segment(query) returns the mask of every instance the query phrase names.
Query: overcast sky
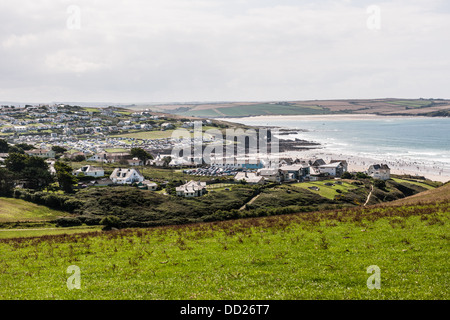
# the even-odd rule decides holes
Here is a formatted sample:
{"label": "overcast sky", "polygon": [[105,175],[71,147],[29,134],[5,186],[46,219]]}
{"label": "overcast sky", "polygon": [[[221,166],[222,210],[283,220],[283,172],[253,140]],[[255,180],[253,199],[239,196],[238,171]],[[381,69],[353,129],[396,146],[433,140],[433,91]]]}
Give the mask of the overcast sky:
{"label": "overcast sky", "polygon": [[221,0],[23,0],[8,1],[0,0],[0,101],[45,102],[95,101],[116,102],[253,101],[397,97],[402,98],[450,98],[450,0],[381,1]]}

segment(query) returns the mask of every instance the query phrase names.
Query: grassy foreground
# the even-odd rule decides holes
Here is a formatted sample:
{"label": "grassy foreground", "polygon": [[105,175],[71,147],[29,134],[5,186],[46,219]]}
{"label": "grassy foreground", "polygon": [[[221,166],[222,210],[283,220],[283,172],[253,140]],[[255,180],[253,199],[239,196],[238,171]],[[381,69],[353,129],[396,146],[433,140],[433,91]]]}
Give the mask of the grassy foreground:
{"label": "grassy foreground", "polygon": [[[0,299],[449,299],[450,270],[448,229],[450,202],[445,201],[435,204],[419,204],[412,206],[357,208],[338,211],[317,212],[230,221],[148,229],[134,229],[86,234],[50,236],[0,240]],[[70,265],[79,266],[81,273],[81,289],[68,290],[66,282],[70,275],[65,272]],[[367,286],[367,267],[377,265],[381,271],[381,288],[370,290]]]}

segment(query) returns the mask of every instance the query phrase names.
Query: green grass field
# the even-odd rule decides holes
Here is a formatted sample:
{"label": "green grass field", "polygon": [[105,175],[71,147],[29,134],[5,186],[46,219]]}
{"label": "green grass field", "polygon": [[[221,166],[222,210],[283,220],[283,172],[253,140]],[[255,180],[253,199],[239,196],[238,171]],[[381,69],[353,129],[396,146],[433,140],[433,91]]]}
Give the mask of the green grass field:
{"label": "green grass field", "polygon": [[395,105],[406,106],[410,108],[417,108],[429,105],[432,103],[430,101],[416,100],[406,101],[400,100],[402,101],[387,101],[385,102],[391,104]]}
{"label": "green grass field", "polygon": [[411,184],[423,187],[429,190],[435,189],[436,188],[430,185],[419,181],[420,180],[415,181],[402,179],[398,178],[391,178],[393,181],[404,184],[404,183]]}
{"label": "green grass field", "polygon": [[[444,299],[449,299],[450,270],[448,225],[449,221],[449,202],[423,206],[372,208],[326,212],[318,212],[173,227],[162,227],[150,229],[136,229],[90,234],[51,236],[37,238],[0,240],[0,299]],[[65,272],[71,264],[80,267],[81,289],[68,290],[66,283],[70,275]],[[380,267],[381,288],[372,290],[367,287],[367,268],[373,265]]]}
{"label": "green grass field", "polygon": [[57,210],[53,210],[47,207],[31,203],[20,199],[8,198],[0,198],[0,222],[42,221],[52,220],[60,216],[68,215],[67,214]]}
{"label": "green grass field", "polygon": [[[158,139],[171,138],[175,130],[166,130],[164,131],[157,130],[153,131],[141,131],[119,134],[111,135],[111,137],[133,138],[138,139]],[[201,130],[205,131],[209,129],[218,129],[215,127],[207,126],[203,126]],[[187,129],[181,128],[179,130],[190,130],[192,129]],[[190,133],[191,136],[193,136],[193,133]],[[206,134],[205,137],[207,136]]]}
{"label": "green grass field", "polygon": [[56,228],[40,228],[18,229],[0,229],[0,239],[22,238],[35,237],[48,236],[66,234],[75,234],[88,232],[99,231],[101,230],[101,226],[84,226],[80,227],[76,227]]}
{"label": "green grass field", "polygon": [[[336,184],[333,186],[328,186],[324,183],[335,183],[335,181],[330,181],[324,180],[326,181],[305,182],[297,183],[291,185],[301,188],[306,189],[321,196],[330,199],[334,199],[339,193],[335,190],[341,190],[342,194],[352,189],[357,189],[354,185],[346,182],[342,182],[342,185]],[[318,187],[319,189],[318,191],[309,189],[309,187]]]}

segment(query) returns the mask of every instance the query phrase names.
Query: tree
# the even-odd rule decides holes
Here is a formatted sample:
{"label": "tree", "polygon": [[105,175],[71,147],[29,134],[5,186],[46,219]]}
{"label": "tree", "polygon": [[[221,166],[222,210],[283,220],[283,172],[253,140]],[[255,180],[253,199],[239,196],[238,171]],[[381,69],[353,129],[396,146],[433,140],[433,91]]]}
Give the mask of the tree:
{"label": "tree", "polygon": [[48,169],[48,165],[43,158],[41,158],[34,156],[29,156],[25,154],[11,153],[5,160],[5,165],[6,169],[15,174],[15,180],[18,180],[22,182],[29,188],[34,189],[38,189],[43,188],[49,185],[53,180],[53,179]]}
{"label": "tree", "polygon": [[5,165],[6,167],[9,171],[18,173],[22,171],[26,166],[27,155],[18,153],[10,153],[8,157],[5,160]]}
{"label": "tree", "polygon": [[83,155],[77,155],[74,157],[74,161],[77,162],[81,162],[86,160],[86,157]]}
{"label": "tree", "polygon": [[382,190],[385,190],[386,188],[386,184],[384,180],[382,180],[376,179],[374,182],[374,186]]}
{"label": "tree", "polygon": [[24,150],[21,148],[15,145],[10,145],[8,149],[8,153],[14,153],[25,154]]}
{"label": "tree", "polygon": [[169,156],[167,156],[163,158],[163,165],[164,167],[168,167],[170,162],[171,162],[172,158]]}
{"label": "tree", "polygon": [[22,149],[22,150],[26,151],[30,150],[35,149],[35,146],[28,144],[25,143],[22,143],[14,145],[18,148]]}
{"label": "tree", "polygon": [[0,168],[0,195],[3,196],[9,196],[12,194],[14,187],[14,183],[15,177],[14,179],[14,174],[5,168]]}
{"label": "tree", "polygon": [[3,139],[0,139],[0,153],[4,153],[9,152],[9,146],[7,141]]}
{"label": "tree", "polygon": [[131,152],[132,157],[135,157],[142,161],[144,165],[145,165],[148,159],[153,159],[152,155],[148,153],[148,152],[141,148],[135,147],[137,148],[132,148],[130,154]]}
{"label": "tree", "polygon": [[360,179],[366,179],[371,177],[362,172],[357,172],[356,175],[357,178]]}
{"label": "tree", "polygon": [[351,173],[347,171],[343,173],[341,177],[343,179],[352,179],[353,177]]}
{"label": "tree", "polygon": [[73,191],[73,185],[78,182],[78,180],[72,173],[72,168],[68,165],[62,162],[58,161],[54,164],[54,166],[58,183],[59,185],[62,190],[67,193],[72,193]]}
{"label": "tree", "polygon": [[52,146],[51,150],[52,149],[54,151],[56,152],[54,153],[59,153],[61,154],[67,151],[67,149],[63,147],[57,146]]}
{"label": "tree", "polygon": [[33,189],[40,189],[44,188],[49,185],[53,182],[53,178],[48,170],[40,167],[35,166],[25,167],[20,174],[21,179],[28,188]]}

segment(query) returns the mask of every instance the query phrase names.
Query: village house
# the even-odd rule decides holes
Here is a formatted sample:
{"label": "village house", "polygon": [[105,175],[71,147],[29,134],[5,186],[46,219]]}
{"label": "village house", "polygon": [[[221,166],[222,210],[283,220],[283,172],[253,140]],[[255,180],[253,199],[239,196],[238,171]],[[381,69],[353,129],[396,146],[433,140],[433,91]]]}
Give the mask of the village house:
{"label": "village house", "polygon": [[103,168],[95,167],[90,165],[86,165],[73,172],[74,175],[77,176],[81,174],[84,174],[85,176],[96,177],[102,177],[104,176],[104,172]]}
{"label": "village house", "polygon": [[164,165],[166,162],[167,164],[166,159],[171,159],[172,154],[158,154],[153,160],[149,159],[148,162],[150,165],[159,166],[164,166]]}
{"label": "village house", "polygon": [[127,168],[115,168],[113,172],[110,176],[110,178],[114,184],[129,184],[138,183],[144,181],[144,176],[138,171],[140,170]]}
{"label": "village house", "polygon": [[375,165],[370,165],[370,166],[367,172],[368,172],[368,175],[375,179],[386,180],[390,179],[390,169],[387,164],[373,164]]}
{"label": "village house", "polygon": [[139,158],[134,158],[132,159],[127,159],[128,165],[133,166],[141,166],[143,165],[143,161],[138,159]]}
{"label": "village house", "polygon": [[25,151],[26,154],[30,156],[36,156],[42,158],[54,158],[56,155],[55,151],[47,149],[35,149],[31,150]]}
{"label": "village house", "polygon": [[261,185],[265,183],[264,177],[260,176],[255,173],[251,172],[239,172],[235,175],[234,180],[239,181],[243,180],[249,184],[261,184]]}
{"label": "village house", "polygon": [[334,177],[339,177],[345,172],[344,167],[344,165],[340,162],[333,162],[335,163],[326,164],[318,166],[318,169],[320,173],[326,173]]}
{"label": "village house", "polygon": [[177,196],[192,197],[197,197],[201,196],[206,193],[206,182],[201,182],[192,180],[187,183],[178,187],[176,187],[176,192]]}
{"label": "village house", "polygon": [[345,173],[346,172],[348,171],[348,162],[345,160],[332,160],[331,159],[330,164],[333,163],[340,162],[342,165]]}
{"label": "village house", "polygon": [[148,180],[144,180],[144,181],[138,183],[137,186],[140,189],[155,191],[157,190],[158,186],[158,184],[154,182]]}
{"label": "village house", "polygon": [[279,168],[262,168],[257,171],[259,176],[262,176],[266,181],[273,182],[281,182],[284,180],[284,176]]}
{"label": "village house", "polygon": [[310,171],[309,178],[310,181],[318,181],[330,179],[330,177],[329,173],[323,172],[325,173],[320,172],[320,171],[318,168],[314,167],[310,167]]}
{"label": "village house", "polygon": [[318,167],[322,165],[324,165],[327,163],[322,159],[314,159],[316,160],[311,160],[309,161],[311,166],[314,167]]}
{"label": "village house", "polygon": [[282,166],[278,169],[282,171],[281,172],[283,176],[283,181],[302,181],[309,176],[310,171],[309,166],[307,166],[300,164],[294,164],[296,165],[292,165]]}
{"label": "village house", "polygon": [[100,152],[102,153],[97,153],[88,158],[87,157],[87,161],[91,161],[109,163],[115,163],[127,158],[130,157],[130,154],[126,152],[110,152],[112,153],[106,152]]}

